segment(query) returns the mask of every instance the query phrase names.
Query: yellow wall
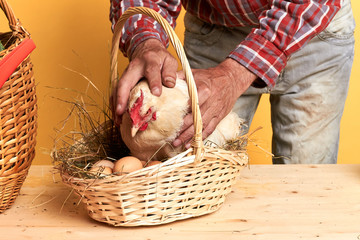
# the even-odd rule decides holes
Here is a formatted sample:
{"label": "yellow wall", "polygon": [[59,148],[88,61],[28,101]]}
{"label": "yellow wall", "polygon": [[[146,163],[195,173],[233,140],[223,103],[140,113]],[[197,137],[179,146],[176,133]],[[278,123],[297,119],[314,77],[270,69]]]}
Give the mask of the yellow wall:
{"label": "yellow wall", "polygon": [[[54,1],[32,0],[25,1],[21,0],[9,0],[17,16],[32,35],[37,47],[32,56],[35,67],[39,110],[37,148],[37,154],[33,164],[51,164],[51,159],[48,154],[53,146],[54,128],[59,128],[63,120],[69,112],[69,106],[52,98],[57,97],[69,99],[75,95],[64,90],[60,90],[55,88],[66,88],[83,91],[87,88],[88,84],[80,74],[86,75],[102,92],[106,93],[109,76],[109,52],[111,41],[110,21],[108,21],[109,1],[87,0],[70,0]],[[358,105],[360,101],[360,81],[360,71],[358,67],[360,63],[360,54],[356,52],[349,93],[341,128],[341,136],[339,158],[339,163],[360,163],[357,152],[360,147],[360,143],[357,139],[360,134],[360,127],[358,123],[360,116],[360,109]],[[271,145],[271,130],[268,97],[264,95],[254,120],[252,129],[262,125],[263,129],[254,134],[254,141],[265,150],[270,151]],[[252,164],[265,163],[271,163],[271,157],[259,148],[254,146],[249,149]],[[360,2],[352,0],[354,12],[357,21],[360,26]],[[7,21],[4,16],[0,16],[0,32],[8,31]],[[177,29],[178,36],[182,39],[183,25],[180,20]],[[120,70],[125,68],[127,60],[120,56]],[[101,103],[101,98],[90,89],[89,94]],[[356,39],[360,39],[359,31],[357,26]],[[360,45],[357,41],[356,49]]]}

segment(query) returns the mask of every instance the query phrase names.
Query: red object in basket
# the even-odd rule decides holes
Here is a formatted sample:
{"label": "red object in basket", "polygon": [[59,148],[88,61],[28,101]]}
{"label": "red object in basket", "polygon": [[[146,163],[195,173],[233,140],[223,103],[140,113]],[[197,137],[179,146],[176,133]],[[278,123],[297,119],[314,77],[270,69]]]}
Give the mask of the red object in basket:
{"label": "red object in basket", "polygon": [[0,61],[0,89],[6,81],[11,75],[19,65],[35,48],[36,47],[32,39],[25,39],[14,49],[2,59]]}

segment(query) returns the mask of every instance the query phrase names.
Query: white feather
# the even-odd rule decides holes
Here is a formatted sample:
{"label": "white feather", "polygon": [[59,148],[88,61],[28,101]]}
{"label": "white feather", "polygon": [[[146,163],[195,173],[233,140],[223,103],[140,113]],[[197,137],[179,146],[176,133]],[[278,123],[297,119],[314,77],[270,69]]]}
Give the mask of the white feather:
{"label": "white feather", "polygon": [[[131,137],[131,129],[132,123],[128,111],[123,115],[123,119],[120,128],[123,140],[130,150],[132,155],[142,160],[149,160],[150,158],[159,160],[173,156],[184,150],[182,146],[174,150],[171,144],[178,135],[183,124],[183,120],[189,109],[189,100],[187,84],[184,80],[177,79],[175,88],[171,88],[163,87],[161,97],[156,97],[151,94],[148,83],[144,81],[139,82],[132,90],[130,94],[128,107],[131,108],[142,91],[144,96],[144,102],[139,114],[145,114],[151,106],[156,112],[156,121],[150,121],[146,131],[138,131],[134,137]],[[220,147],[228,140],[233,139],[240,133],[240,125],[243,121],[233,112],[232,112],[222,120],[214,131],[205,141]]]}

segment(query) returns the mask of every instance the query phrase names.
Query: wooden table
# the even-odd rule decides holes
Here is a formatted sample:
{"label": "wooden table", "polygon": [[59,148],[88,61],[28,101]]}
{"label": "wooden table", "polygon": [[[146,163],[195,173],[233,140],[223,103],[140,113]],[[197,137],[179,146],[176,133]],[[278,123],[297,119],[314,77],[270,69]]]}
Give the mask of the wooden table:
{"label": "wooden table", "polygon": [[269,239],[273,240],[284,239],[313,239],[360,240],[360,165],[254,165],[242,171],[241,177],[227,198],[222,208],[213,214],[160,226],[148,227],[113,227],[93,220],[89,218],[83,204],[79,204],[79,197],[72,193],[70,189],[63,185],[57,173],[53,173],[51,166],[37,166],[33,165],[22,188],[21,193],[12,208],[0,214],[0,240],[15,239],[98,239],[102,240],[113,239],[150,240],[197,239],[238,239]]}

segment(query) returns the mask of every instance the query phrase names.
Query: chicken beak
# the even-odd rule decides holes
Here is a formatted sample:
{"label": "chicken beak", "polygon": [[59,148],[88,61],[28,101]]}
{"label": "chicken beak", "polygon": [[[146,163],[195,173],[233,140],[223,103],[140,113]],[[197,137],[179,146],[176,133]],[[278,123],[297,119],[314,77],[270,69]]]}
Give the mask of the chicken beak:
{"label": "chicken beak", "polygon": [[138,131],[140,127],[134,126],[132,126],[131,131],[131,136],[134,137]]}

